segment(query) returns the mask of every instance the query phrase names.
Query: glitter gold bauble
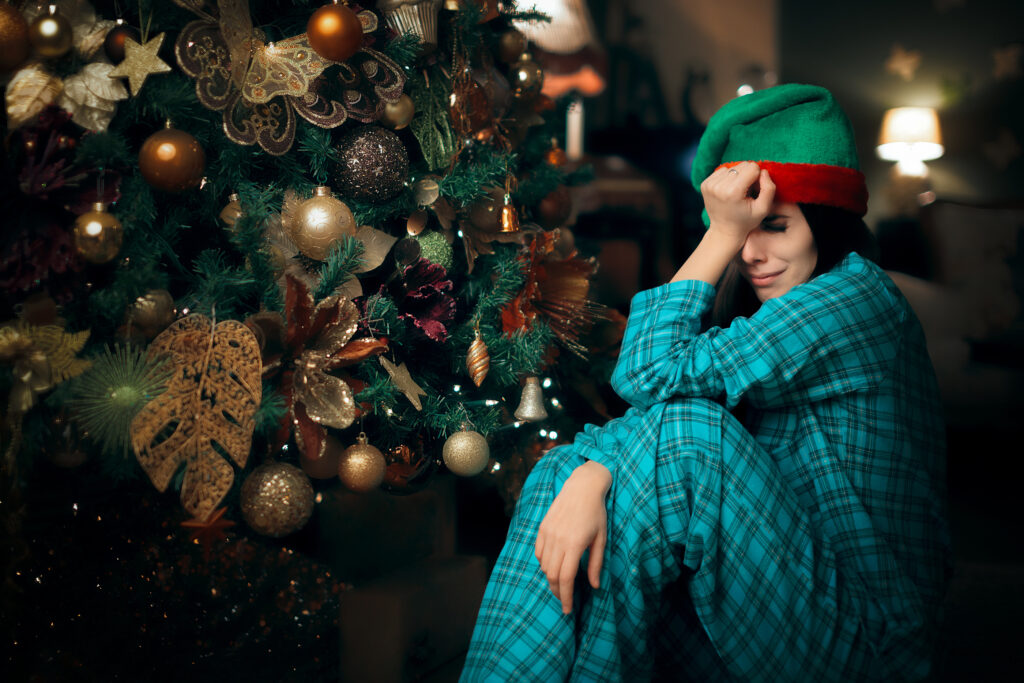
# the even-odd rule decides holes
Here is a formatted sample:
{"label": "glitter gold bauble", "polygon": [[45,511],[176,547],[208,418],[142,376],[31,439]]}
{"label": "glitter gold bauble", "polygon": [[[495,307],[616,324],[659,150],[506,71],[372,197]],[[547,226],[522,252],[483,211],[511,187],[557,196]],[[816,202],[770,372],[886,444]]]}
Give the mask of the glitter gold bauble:
{"label": "glitter gold bauble", "polygon": [[480,473],[487,465],[489,458],[489,446],[486,439],[477,432],[465,429],[451,435],[444,444],[442,455],[446,467],[456,475],[469,477]]}
{"label": "glitter gold bauble", "polygon": [[136,43],[140,43],[140,36],[138,31],[125,23],[117,23],[106,35],[103,45],[105,53],[113,64],[117,64],[124,60],[125,56],[125,45],[126,39],[130,39]]}
{"label": "glitter gold bauble", "polygon": [[415,113],[415,106],[411,97],[404,93],[398,100],[385,102],[383,113],[379,121],[383,125],[392,130],[398,130],[406,127],[412,120]]}
{"label": "glitter gold bauble", "polygon": [[509,63],[517,62],[519,58],[527,49],[527,41],[525,36],[519,31],[515,29],[510,29],[500,34],[497,53],[500,60]]}
{"label": "glitter gold bauble", "polygon": [[7,72],[13,70],[27,59],[31,46],[29,39],[29,27],[21,12],[10,4],[0,4],[0,72]]}
{"label": "glitter gold bauble", "polygon": [[272,462],[257,467],[246,479],[241,488],[240,503],[242,514],[247,524],[258,533],[276,538],[288,535],[302,528],[312,515],[314,504],[314,492],[308,477],[297,467],[286,463]]}
{"label": "glitter gold bauble", "polygon": [[513,416],[518,420],[530,422],[539,421],[547,418],[548,414],[545,409],[543,392],[538,377],[528,377],[522,391],[520,403]]}
{"label": "glitter gold bauble", "polygon": [[205,154],[197,139],[186,132],[168,127],[149,136],[144,142],[139,153],[139,170],[145,180],[154,188],[169,192],[181,192],[198,185],[202,179],[205,166]]}
{"label": "glitter gold bauble", "polygon": [[386,466],[386,461],[380,450],[369,444],[365,433],[361,432],[357,438],[357,443],[347,448],[339,460],[337,472],[340,480],[345,487],[354,492],[361,493],[367,492],[379,487],[383,480]]}
{"label": "glitter gold bauble", "polygon": [[513,90],[513,95],[518,98],[529,98],[539,93],[543,85],[544,73],[540,66],[534,61],[529,53],[523,53],[518,60],[511,66],[510,79]]}
{"label": "glitter gold bauble", "polygon": [[229,229],[233,229],[236,223],[243,215],[240,202],[239,194],[233,193],[228,198],[228,202],[218,215],[220,219]]}
{"label": "glitter gold bauble", "polygon": [[403,188],[408,177],[409,167],[408,152],[396,134],[377,125],[364,125],[353,130],[339,141],[337,148],[341,161],[336,172],[336,188],[343,197],[374,203],[384,202],[396,196]]}
{"label": "glitter gold bauble", "polygon": [[73,29],[71,23],[62,15],[54,11],[40,15],[29,25],[28,34],[29,40],[39,55],[46,58],[56,58],[64,55],[70,50],[73,44]]}
{"label": "glitter gold bauble", "polygon": [[325,441],[325,448],[321,457],[314,459],[308,458],[304,455],[300,457],[300,463],[303,470],[310,477],[316,479],[330,479],[339,475],[339,463],[344,450],[340,442],[333,436],[328,434]]}
{"label": "glitter gold bauble", "polygon": [[330,187],[320,186],[315,189],[313,197],[301,203],[286,226],[289,236],[300,252],[311,259],[322,261],[326,259],[333,244],[346,235],[355,236],[357,228],[353,214],[347,205],[332,196]]}
{"label": "glitter gold bauble", "polygon": [[363,40],[363,26],[357,14],[344,4],[328,4],[315,11],[307,22],[306,37],[311,47],[323,58],[335,61],[345,61],[354,55],[361,47]]}
{"label": "glitter gold bauble", "polygon": [[453,248],[441,233],[436,231],[427,231],[413,237],[420,245],[422,257],[433,263],[440,265],[447,270],[451,269],[453,258]]}
{"label": "glitter gold bauble", "polygon": [[102,203],[95,203],[90,211],[78,217],[75,222],[74,229],[74,237],[76,252],[90,263],[99,264],[107,263],[116,257],[120,249],[123,239],[123,230],[121,222],[114,216],[106,211],[106,206]]}

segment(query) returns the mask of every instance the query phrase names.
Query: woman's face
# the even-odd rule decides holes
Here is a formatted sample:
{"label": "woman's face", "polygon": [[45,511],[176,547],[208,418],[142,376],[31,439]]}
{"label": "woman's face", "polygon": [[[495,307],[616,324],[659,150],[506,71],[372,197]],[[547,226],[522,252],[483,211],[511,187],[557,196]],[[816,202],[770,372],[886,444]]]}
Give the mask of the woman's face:
{"label": "woman's face", "polygon": [[793,287],[810,279],[817,262],[817,249],[809,226],[798,204],[775,202],[763,223],[749,234],[742,249],[736,257],[736,263],[743,277],[750,283],[761,302],[783,295]]}

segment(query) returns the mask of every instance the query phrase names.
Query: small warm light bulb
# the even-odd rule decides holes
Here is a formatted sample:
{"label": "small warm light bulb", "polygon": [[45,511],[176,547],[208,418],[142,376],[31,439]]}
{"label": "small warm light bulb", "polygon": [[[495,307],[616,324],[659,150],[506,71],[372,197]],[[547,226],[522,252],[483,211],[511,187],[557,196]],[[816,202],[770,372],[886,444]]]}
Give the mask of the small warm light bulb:
{"label": "small warm light bulb", "polygon": [[457,384],[453,386],[453,392],[458,393],[461,391],[461,385]]}
{"label": "small warm light bulb", "polygon": [[754,89],[751,85],[747,84],[741,84],[737,89],[737,96],[743,96],[748,95],[754,93]]}
{"label": "small warm light bulb", "polygon": [[555,431],[551,431],[548,435],[551,440],[557,440],[559,434]]}
{"label": "small warm light bulb", "polygon": [[552,380],[549,378],[545,378],[542,383],[543,388],[550,388],[552,385]]}

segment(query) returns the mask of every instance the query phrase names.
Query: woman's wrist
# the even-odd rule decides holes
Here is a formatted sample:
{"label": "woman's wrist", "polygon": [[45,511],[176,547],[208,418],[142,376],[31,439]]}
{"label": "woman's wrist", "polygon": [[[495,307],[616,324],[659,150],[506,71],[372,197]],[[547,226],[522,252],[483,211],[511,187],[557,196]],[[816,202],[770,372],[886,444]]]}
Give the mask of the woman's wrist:
{"label": "woman's wrist", "polygon": [[579,473],[581,476],[593,481],[596,485],[600,487],[602,495],[606,494],[610,488],[612,483],[612,475],[609,469],[602,464],[592,460],[588,460],[582,465],[578,467],[574,470],[574,474]]}

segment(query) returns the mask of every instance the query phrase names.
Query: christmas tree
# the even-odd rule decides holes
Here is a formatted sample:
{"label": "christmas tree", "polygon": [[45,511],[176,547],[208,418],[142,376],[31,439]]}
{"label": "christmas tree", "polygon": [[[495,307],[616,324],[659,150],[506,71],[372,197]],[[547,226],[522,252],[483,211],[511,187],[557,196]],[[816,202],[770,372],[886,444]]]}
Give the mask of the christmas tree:
{"label": "christmas tree", "polygon": [[[545,17],[490,0],[388,0],[330,3],[319,0],[62,0],[0,4],[0,70],[7,80],[1,276],[5,297],[0,339],[0,384],[6,397],[2,473],[5,611],[42,592],[95,551],[108,554],[106,595],[91,575],[69,581],[94,597],[80,604],[100,614],[113,598],[145,622],[158,602],[195,610],[186,618],[166,614],[149,628],[153,643],[193,651],[165,673],[237,671],[238,662],[203,662],[203,653],[224,645],[263,647],[272,628],[281,647],[307,639],[308,666],[281,670],[332,677],[331,603],[343,585],[278,542],[308,522],[324,487],[409,494],[439,475],[505,477],[500,488],[512,501],[531,461],[599,413],[594,384],[610,371],[617,337],[594,324],[608,317],[587,296],[596,263],[578,252],[568,226],[573,207],[568,187],[588,181],[587,171],[568,164],[559,146],[559,106],[541,93],[543,74],[516,25]],[[14,651],[41,647],[46,618],[20,612],[10,619]],[[47,671],[56,676],[95,664],[51,646]],[[48,626],[66,640],[85,637],[87,616]],[[150,672],[147,647],[106,670]]]}

